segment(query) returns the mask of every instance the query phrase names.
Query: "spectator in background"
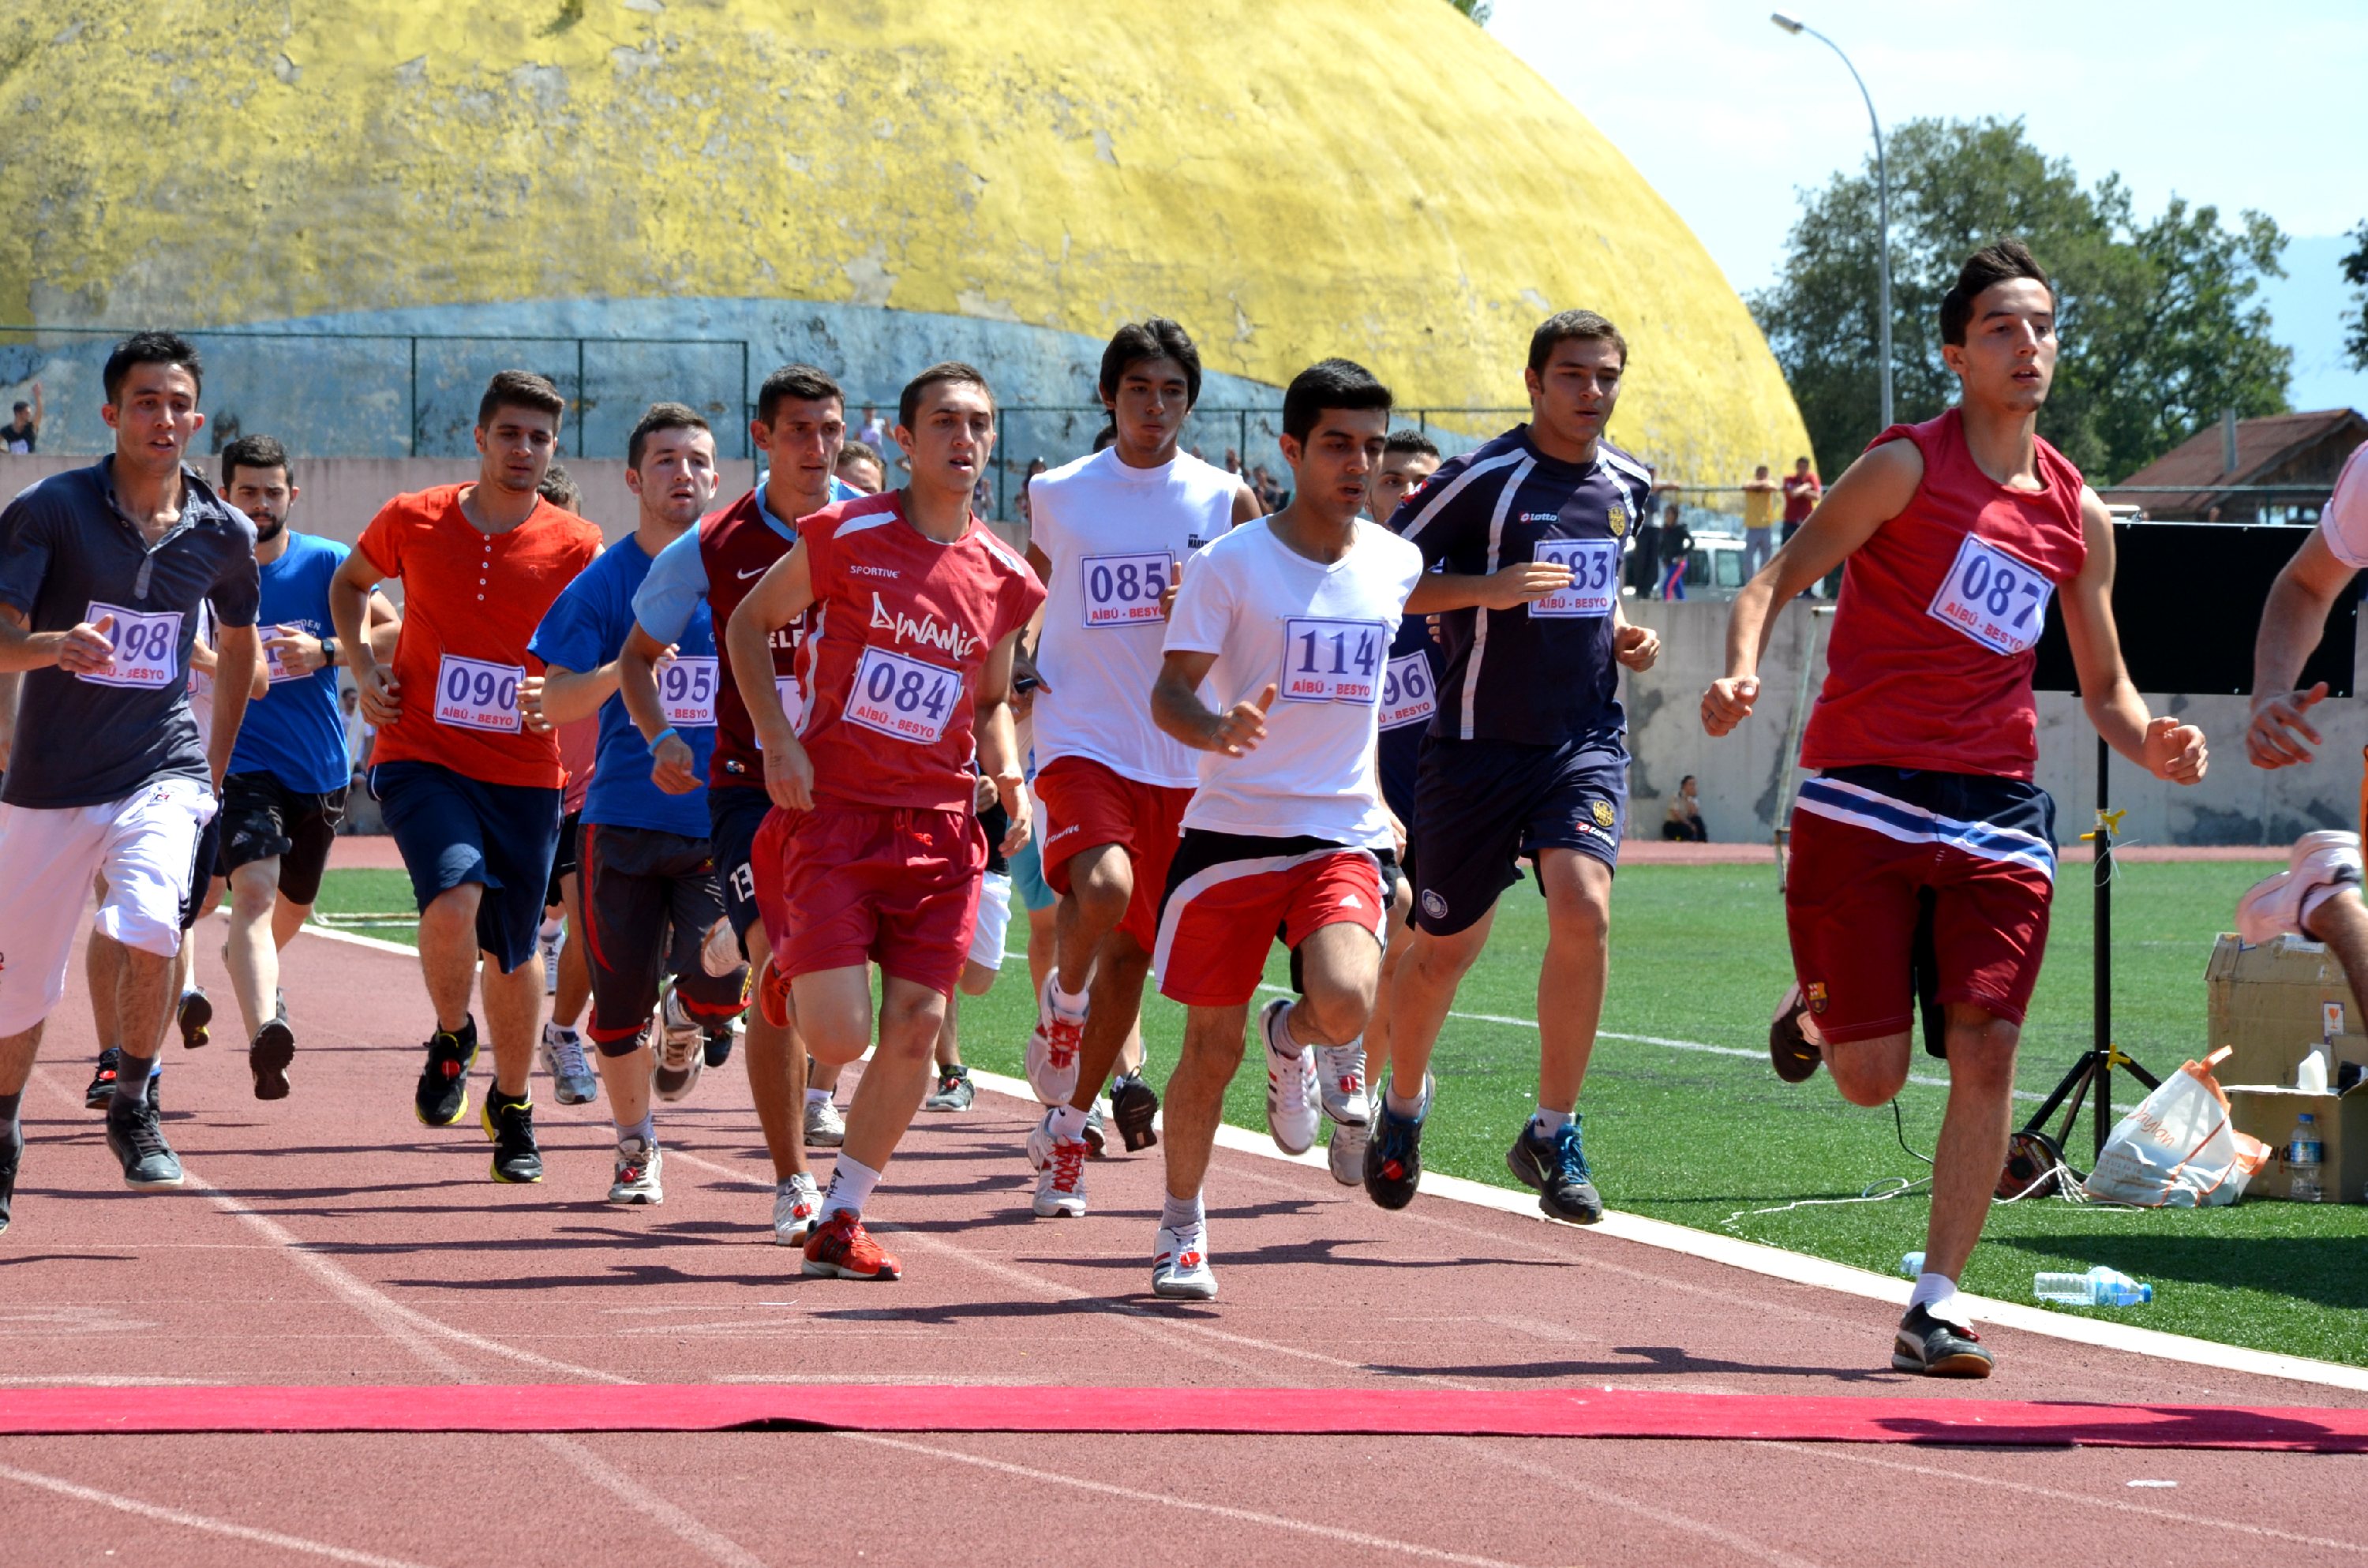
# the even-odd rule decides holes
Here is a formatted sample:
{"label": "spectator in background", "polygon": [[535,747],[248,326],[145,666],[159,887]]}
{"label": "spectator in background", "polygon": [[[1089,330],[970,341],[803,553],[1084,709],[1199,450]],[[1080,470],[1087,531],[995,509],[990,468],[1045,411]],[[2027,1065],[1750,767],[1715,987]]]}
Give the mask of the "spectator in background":
{"label": "spectator in background", "polygon": [[1770,478],[1770,468],[1765,464],[1757,466],[1754,478],[1742,485],[1745,506],[1745,561],[1742,573],[1746,581],[1757,574],[1774,553],[1773,528],[1778,484]]}
{"label": "spectator in background", "polygon": [[355,687],[347,684],[341,688],[339,703],[351,773],[357,784],[367,771],[376,734],[376,729],[366,721],[359,710],[359,693]]}
{"label": "spectator in background", "polygon": [[856,436],[856,439],[871,449],[876,456],[884,452],[889,434],[888,429],[876,409],[869,404],[862,409],[863,422]]}
{"label": "spectator in background", "polygon": [[581,491],[560,462],[552,460],[537,490],[542,498],[562,510],[580,517],[582,501]]}
{"label": "spectator in background", "polygon": [[1784,500],[1780,543],[1788,542],[1815,509],[1821,495],[1821,483],[1811,471],[1811,460],[1804,456],[1797,459],[1794,470],[1782,483]]}
{"label": "spectator in background", "polygon": [[1659,531],[1649,517],[1632,528],[1629,540],[1625,580],[1638,597],[1651,598],[1659,585],[1657,574]]}
{"label": "spectator in background", "polygon": [[835,469],[837,477],[850,487],[866,495],[879,494],[884,487],[885,469],[883,460],[877,449],[860,440],[848,440],[842,446]]}
{"label": "spectator in background", "polygon": [[1229,446],[1225,450],[1223,466],[1226,472],[1238,476],[1243,475],[1242,463],[1238,451]]}
{"label": "spectator in background", "polygon": [[1032,514],[1030,506],[1030,483],[1035,477],[1046,472],[1049,466],[1045,459],[1040,456],[1031,459],[1020,484],[1018,506],[1022,522],[1032,525]]}
{"label": "spectator in background", "polygon": [[1707,842],[1707,834],[1699,805],[1696,776],[1688,775],[1682,778],[1677,794],[1669,801],[1660,835],[1665,842]]}
{"label": "spectator in background", "polygon": [[1658,569],[1661,574],[1658,597],[1666,600],[1681,600],[1685,598],[1684,585],[1693,539],[1682,520],[1680,506],[1673,501],[1666,506],[1658,533]]}
{"label": "spectator in background", "polygon": [[21,400],[14,403],[12,423],[0,428],[0,451],[28,455],[35,452],[44,409],[43,394],[40,383],[37,381],[31,384],[32,400],[29,403]]}

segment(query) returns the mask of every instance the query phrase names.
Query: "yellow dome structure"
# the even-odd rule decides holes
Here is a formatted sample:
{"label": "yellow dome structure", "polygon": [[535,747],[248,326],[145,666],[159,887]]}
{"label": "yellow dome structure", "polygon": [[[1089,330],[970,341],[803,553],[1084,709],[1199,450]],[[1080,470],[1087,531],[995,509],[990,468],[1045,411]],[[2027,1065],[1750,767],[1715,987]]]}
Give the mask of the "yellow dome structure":
{"label": "yellow dome structure", "polygon": [[1274,388],[1315,358],[1342,353],[1372,366],[1407,404],[1447,409],[1518,405],[1528,335],[1549,311],[1586,304],[1622,326],[1634,365],[1612,437],[1688,483],[1722,482],[1808,449],[1802,422],[1759,331],[1689,229],[1574,106],[1442,0],[1218,0],[1192,6],[1121,6],[1100,0],[1005,0],[985,11],[939,0],[359,0],[261,6],[236,0],[42,0],[0,59],[0,120],[10,128],[0,197],[0,318],[17,324],[723,335],[805,349],[877,396],[932,358],[978,357],[1011,397],[1087,402],[1094,350],[1119,321],[1171,314],[1197,335],[1210,370]]}

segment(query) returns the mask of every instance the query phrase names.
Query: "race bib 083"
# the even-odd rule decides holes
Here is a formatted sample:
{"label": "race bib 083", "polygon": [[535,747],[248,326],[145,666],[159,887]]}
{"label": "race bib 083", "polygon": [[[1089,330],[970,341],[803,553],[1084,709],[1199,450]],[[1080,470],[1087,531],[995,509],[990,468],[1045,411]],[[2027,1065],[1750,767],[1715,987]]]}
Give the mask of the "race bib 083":
{"label": "race bib 083", "polygon": [[1280,695],[1285,700],[1373,704],[1379,697],[1390,636],[1381,622],[1327,618],[1290,618],[1286,622],[1286,645]]}
{"label": "race bib 083", "polygon": [[1436,710],[1435,690],[1429,658],[1421,650],[1391,659],[1386,665],[1381,706],[1380,728],[1385,732],[1428,722]]}
{"label": "race bib 083", "polygon": [[1164,551],[1093,555],[1084,559],[1082,579],[1085,628],[1100,629],[1160,622],[1163,619],[1159,600],[1177,577],[1172,558]]}
{"label": "race bib 083", "polygon": [[715,700],[718,678],[718,660],[712,656],[691,656],[673,658],[657,676],[663,714],[669,726],[710,727],[715,723]]}
{"label": "race bib 083", "polygon": [[915,744],[931,744],[941,739],[962,697],[963,679],[962,672],[939,666],[881,647],[867,647],[859,665],[846,703],[844,717],[850,722]]}
{"label": "race bib 083", "polygon": [[2003,655],[2018,654],[2032,647],[2042,632],[2054,585],[2041,571],[1970,533],[1964,540],[1953,564],[1929,608],[1929,613],[1981,645]]}
{"label": "race bib 083", "polygon": [[89,602],[84,621],[95,626],[106,616],[114,619],[107,634],[115,648],[109,670],[82,675],[78,678],[91,683],[123,687],[161,688],[174,684],[180,676],[178,644],[183,617],[180,612],[142,613],[99,601]]}
{"label": "race bib 083", "polygon": [[1569,586],[1529,606],[1531,618],[1594,619],[1610,615],[1619,596],[1618,570],[1621,547],[1616,540],[1540,539],[1532,549],[1535,562],[1567,566],[1573,576]]}
{"label": "race bib 083", "polygon": [[438,723],[490,732],[516,733],[522,729],[517,697],[524,673],[523,667],[448,654],[442,656],[439,667],[434,717]]}

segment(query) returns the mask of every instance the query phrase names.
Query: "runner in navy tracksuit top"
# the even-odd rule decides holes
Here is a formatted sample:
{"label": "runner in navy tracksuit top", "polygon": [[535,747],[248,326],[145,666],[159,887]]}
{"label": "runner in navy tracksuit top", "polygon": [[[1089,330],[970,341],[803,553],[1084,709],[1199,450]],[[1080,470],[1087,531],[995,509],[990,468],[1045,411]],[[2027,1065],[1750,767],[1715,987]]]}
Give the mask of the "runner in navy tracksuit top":
{"label": "runner in navy tracksuit top", "polygon": [[1428,1062],[1461,978],[1483,949],[1497,897],[1517,880],[1520,858],[1532,858],[1548,907],[1549,940],[1540,983],[1541,1063],[1538,1108],[1507,1156],[1513,1172],[1541,1193],[1541,1210],[1554,1218],[1591,1223],[1602,1211],[1585,1161],[1575,1108],[1604,994],[1610,889],[1625,812],[1627,759],[1616,665],[1648,669],[1658,653],[1655,632],[1625,623],[1620,598],[1621,551],[1627,530],[1649,516],[1651,470],[1602,440],[1625,365],[1626,345],[1611,324],[1589,312],[1554,316],[1534,334],[1526,377],[1532,420],[1445,464],[1400,506],[1391,524],[1436,568],[1412,594],[1408,616],[1441,611],[1446,661],[1417,773],[1412,847],[1417,937],[1393,981],[1386,1111],[1365,1154],[1364,1183],[1376,1202],[1395,1209],[1411,1200],[1419,1173],[1419,1132],[1429,1099]]}

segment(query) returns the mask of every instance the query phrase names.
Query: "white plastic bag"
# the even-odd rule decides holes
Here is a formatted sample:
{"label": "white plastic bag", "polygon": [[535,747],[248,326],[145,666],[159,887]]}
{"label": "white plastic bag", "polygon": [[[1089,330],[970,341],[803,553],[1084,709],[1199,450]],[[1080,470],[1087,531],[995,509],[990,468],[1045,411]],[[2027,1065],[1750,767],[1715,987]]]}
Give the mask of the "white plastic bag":
{"label": "white plastic bag", "polygon": [[2201,1062],[2188,1062],[2119,1121],[2083,1187],[2089,1198],[2145,1207],[2194,1207],[2233,1204],[2271,1153],[2266,1144],[2232,1128],[2226,1097],[2210,1071],[2230,1054],[2226,1047]]}

